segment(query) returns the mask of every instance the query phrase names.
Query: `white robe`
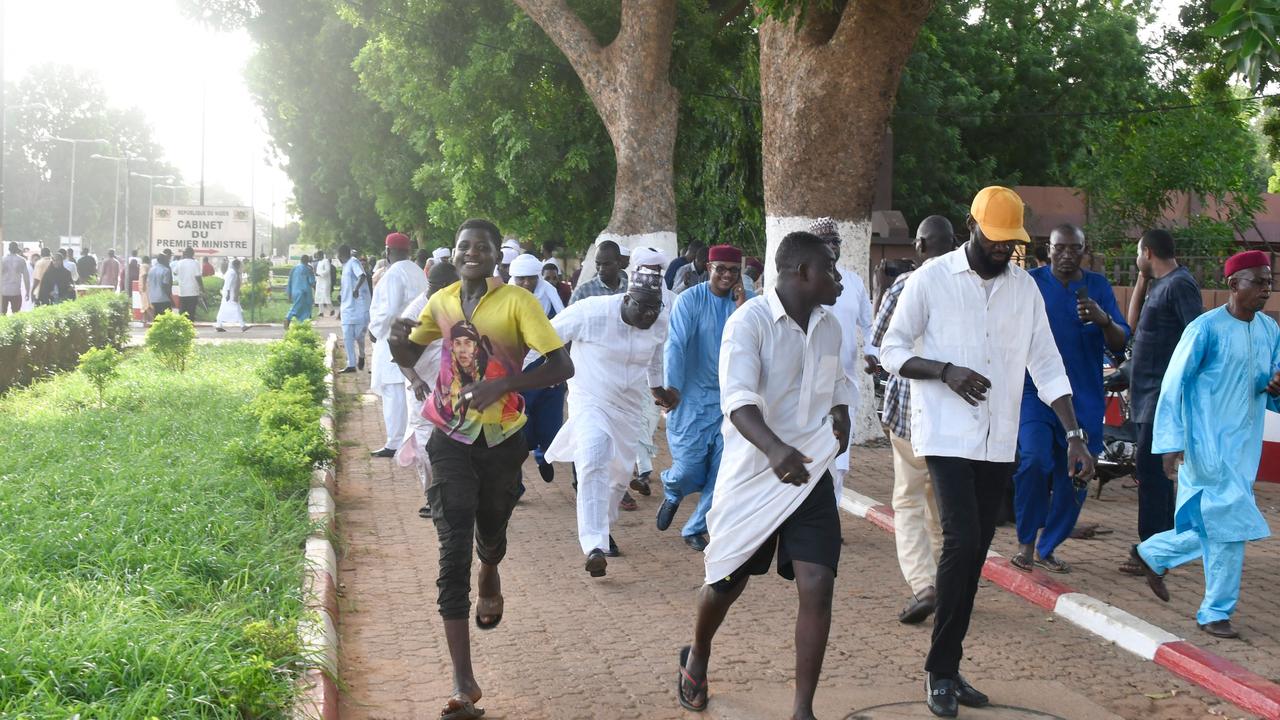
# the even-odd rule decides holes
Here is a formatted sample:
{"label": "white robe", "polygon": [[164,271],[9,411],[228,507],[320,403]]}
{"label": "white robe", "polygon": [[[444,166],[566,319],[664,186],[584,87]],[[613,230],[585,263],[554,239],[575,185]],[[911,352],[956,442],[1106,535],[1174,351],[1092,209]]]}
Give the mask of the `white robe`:
{"label": "white robe", "polygon": [[[838,266],[843,291],[830,311],[840,323],[842,334],[842,350],[841,365],[854,393],[854,398],[848,409],[855,426],[860,404],[859,381],[864,372],[864,354],[875,354],[870,347],[870,329],[872,322],[872,309],[869,296],[859,274]],[[843,487],[841,480],[849,468],[850,450],[836,457],[832,471],[838,501]]]}
{"label": "white robe", "polygon": [[640,330],[624,323],[620,315],[624,294],[585,298],[573,304],[551,321],[563,340],[571,344],[570,354],[575,366],[575,376],[569,380],[568,407],[570,415],[544,455],[551,462],[574,462],[578,473],[577,509],[580,545],[584,553],[608,547],[610,527],[617,520],[618,506],[631,475],[642,424],[636,405],[650,400],[648,388],[662,385],[662,360],[667,328],[664,315],[649,330]]}
{"label": "white robe", "polygon": [[[405,378],[404,383],[408,420],[407,429],[402,443],[395,456],[397,463],[402,467],[414,466],[424,495],[431,479],[430,463],[426,448],[434,425],[421,413],[425,402],[431,402],[429,397],[424,401],[418,400],[410,382]],[[429,344],[423,351],[414,367],[415,372],[432,387],[439,373],[443,341],[437,340]],[[427,292],[423,292],[411,302],[401,314],[402,318],[417,320],[428,302]]]}
{"label": "white robe", "polygon": [[216,318],[215,327],[221,327],[225,324],[245,325],[241,303],[231,300],[233,288],[239,281],[239,274],[234,270],[228,270],[224,283],[222,294],[222,300]]}
{"label": "white robe", "polygon": [[332,304],[331,297],[332,290],[331,271],[331,262],[328,258],[324,258],[317,262],[315,267],[316,279],[315,295],[317,302],[320,306],[328,306]]}
{"label": "white robe", "polygon": [[405,379],[392,358],[387,340],[394,320],[400,317],[404,310],[416,297],[427,290],[427,280],[422,270],[412,260],[402,260],[386,268],[381,279],[374,288],[369,311],[369,331],[375,339],[371,377],[371,389],[380,393],[383,385],[395,385],[398,392]]}

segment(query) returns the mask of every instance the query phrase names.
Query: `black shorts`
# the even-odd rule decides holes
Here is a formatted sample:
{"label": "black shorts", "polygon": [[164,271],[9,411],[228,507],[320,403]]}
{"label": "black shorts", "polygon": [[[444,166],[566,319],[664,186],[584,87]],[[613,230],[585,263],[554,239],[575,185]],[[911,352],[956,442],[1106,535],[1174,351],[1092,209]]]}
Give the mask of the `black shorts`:
{"label": "black shorts", "polygon": [[836,574],[841,550],[842,540],[839,513],[835,500],[832,474],[826,472],[803,502],[756,551],[745,563],[728,576],[710,585],[712,589],[721,592],[729,592],[751,575],[762,575],[767,573],[772,563],[776,548],[778,574],[788,580],[795,580],[793,561],[807,562],[828,567]]}

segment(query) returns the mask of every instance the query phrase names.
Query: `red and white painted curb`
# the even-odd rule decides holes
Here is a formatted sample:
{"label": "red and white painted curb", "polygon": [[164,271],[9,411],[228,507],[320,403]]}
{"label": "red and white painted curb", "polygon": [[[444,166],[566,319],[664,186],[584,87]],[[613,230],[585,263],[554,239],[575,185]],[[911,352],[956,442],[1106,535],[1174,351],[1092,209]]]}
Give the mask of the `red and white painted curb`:
{"label": "red and white painted curb", "polygon": [[[336,473],[333,467],[314,469],[308,501],[308,511],[312,529],[305,543],[305,571],[302,590],[307,614],[298,629],[303,653],[309,666],[299,681],[300,695],[294,710],[296,720],[338,720],[338,687],[336,683],[338,658],[337,605],[338,569],[335,550],[329,538],[334,530],[335,510]],[[338,337],[330,333],[325,344],[325,364],[330,372],[325,376],[326,396],[322,402],[323,410],[320,422],[332,447],[337,448],[336,428],[333,415],[335,391],[333,369]]]}
{"label": "red and white painted curb", "polygon": [[[1110,604],[1076,591],[1036,570],[1029,574],[1012,567],[1006,558],[993,551],[989,553],[983,569],[983,576],[1002,587],[1147,660],[1152,661],[1220,698],[1269,720],[1280,720],[1280,686],[1273,682]],[[894,533],[893,507],[846,488],[840,503],[841,509]]]}

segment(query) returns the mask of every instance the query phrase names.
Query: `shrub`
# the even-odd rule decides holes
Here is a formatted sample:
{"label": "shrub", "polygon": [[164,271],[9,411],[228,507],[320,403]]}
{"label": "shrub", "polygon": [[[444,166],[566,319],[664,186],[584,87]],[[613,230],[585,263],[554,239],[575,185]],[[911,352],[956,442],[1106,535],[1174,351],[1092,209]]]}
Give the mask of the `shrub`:
{"label": "shrub", "polygon": [[[242,464],[267,482],[278,496],[286,497],[308,488],[311,469],[316,465],[334,460],[334,453],[319,422],[322,411],[315,398],[312,384],[306,377],[295,375],[286,379],[280,389],[264,391],[249,404],[248,412],[257,422],[258,432],[252,440],[239,446],[237,453]],[[276,346],[297,344],[282,341]]]}
{"label": "shrub", "polygon": [[203,290],[202,294],[206,305],[210,308],[215,308],[220,304],[221,293],[224,286],[224,280],[217,276],[209,276],[203,278]]}
{"label": "shrub", "polygon": [[276,390],[283,389],[290,378],[301,378],[307,388],[307,395],[314,402],[320,402],[325,396],[324,378],[327,373],[323,358],[319,337],[312,328],[310,322],[292,324],[283,341],[274,344],[269,348],[267,361],[261,371],[261,377],[267,389]]}
{"label": "shrub", "polygon": [[96,388],[100,405],[104,405],[105,389],[107,384],[118,376],[118,368],[123,358],[122,354],[114,347],[109,346],[101,348],[92,348],[80,356],[79,369],[90,381]]}
{"label": "shrub", "polygon": [[128,338],[130,302],[123,294],[106,292],[89,295],[74,301],[36,308],[31,311],[0,317],[0,394],[11,388],[25,386],[57,372],[75,368],[81,355],[91,348],[109,346],[120,348]]}
{"label": "shrub", "polygon": [[147,348],[156,354],[162,364],[171,371],[182,372],[194,349],[195,330],[193,323],[185,316],[171,310],[156,317],[146,336],[145,344]]}

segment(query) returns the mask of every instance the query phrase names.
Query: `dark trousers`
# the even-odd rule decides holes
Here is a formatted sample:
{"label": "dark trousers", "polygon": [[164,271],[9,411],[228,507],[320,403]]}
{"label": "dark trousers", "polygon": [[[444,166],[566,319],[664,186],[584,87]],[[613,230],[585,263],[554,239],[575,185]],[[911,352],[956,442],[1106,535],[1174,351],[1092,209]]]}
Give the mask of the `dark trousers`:
{"label": "dark trousers", "polygon": [[1153,423],[1138,423],[1135,428],[1137,433],[1135,471],[1138,482],[1138,532],[1140,540],[1145,540],[1153,535],[1174,528],[1176,497],[1173,483],[1164,472],[1161,455],[1152,455],[1151,450],[1153,439]]}
{"label": "dark trousers", "polygon": [[525,401],[525,412],[528,418],[523,431],[530,449],[539,465],[545,464],[544,454],[564,424],[564,408],[566,389],[564,383],[556,386],[528,391],[521,393]]}
{"label": "dark trousers", "polygon": [[927,671],[948,677],[957,676],[963,653],[963,642],[969,625],[982,568],[991,542],[1006,487],[1015,464],[978,461],[954,457],[926,456],[939,512],[943,540],[936,580],[937,602],[931,647],[924,666]]}
{"label": "dark trousers", "polygon": [[197,309],[200,296],[179,296],[179,309],[180,313],[187,316],[191,321],[195,322],[195,314]]}
{"label": "dark trousers", "polygon": [[20,312],[22,301],[21,295],[15,295],[11,296],[0,296],[0,315],[8,314],[11,309],[13,313]]}
{"label": "dark trousers", "polygon": [[428,453],[432,468],[432,479],[427,495],[439,541],[438,605],[441,616],[447,620],[466,619],[470,608],[470,579],[474,536],[476,555],[486,564],[495,565],[504,558],[507,546],[506,534],[508,522],[519,495],[520,468],[529,453],[523,432],[517,432],[496,447],[488,447],[482,435],[471,445],[458,442],[437,428],[428,441]]}
{"label": "dark trousers", "polygon": [[167,301],[153,301],[152,304],[153,314],[155,318],[166,312],[172,309],[172,303]]}

